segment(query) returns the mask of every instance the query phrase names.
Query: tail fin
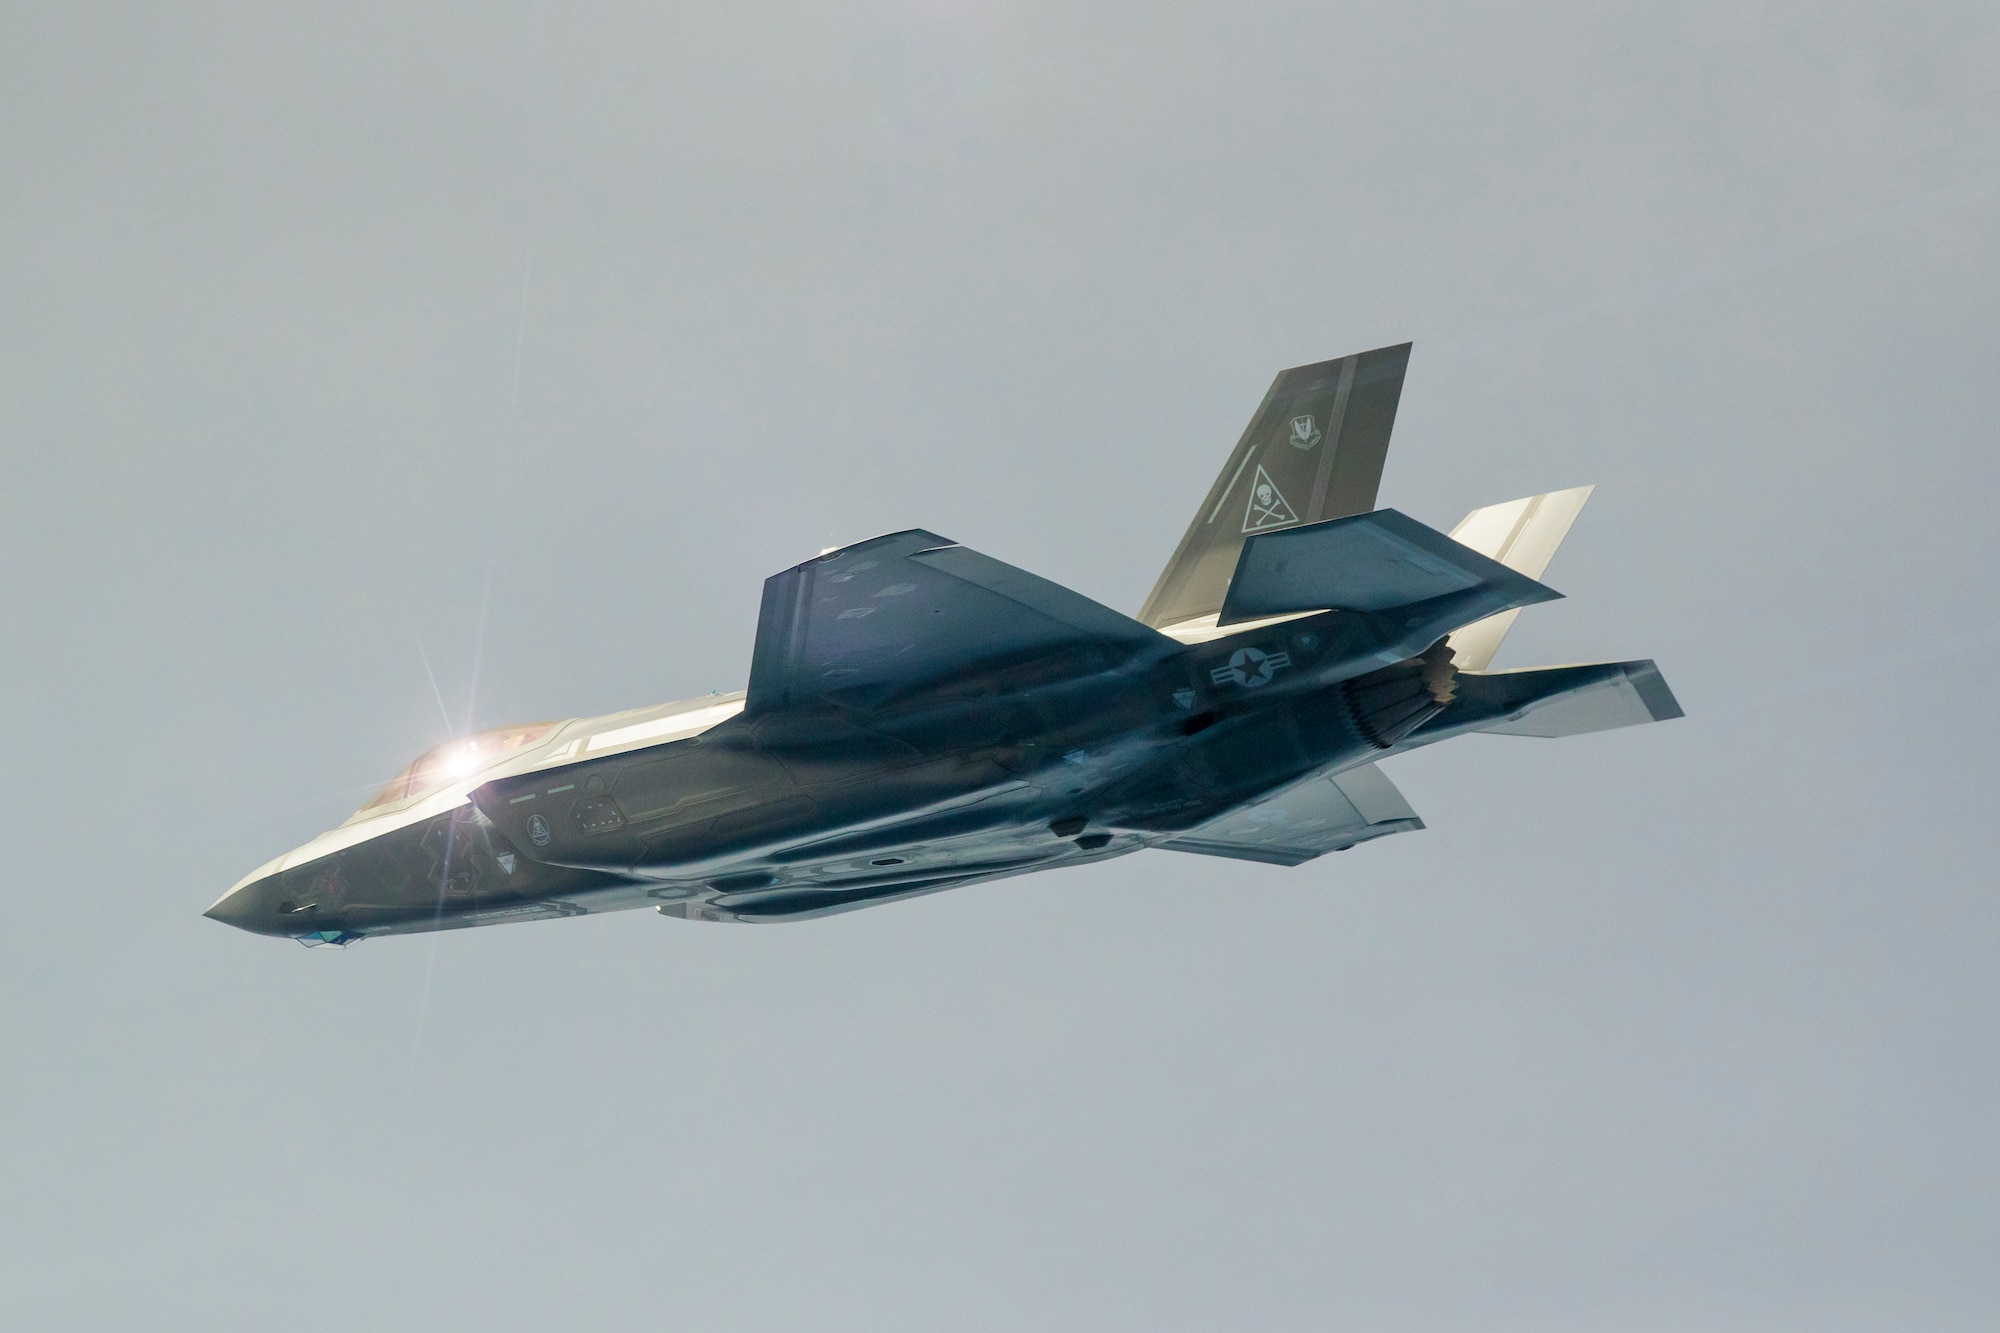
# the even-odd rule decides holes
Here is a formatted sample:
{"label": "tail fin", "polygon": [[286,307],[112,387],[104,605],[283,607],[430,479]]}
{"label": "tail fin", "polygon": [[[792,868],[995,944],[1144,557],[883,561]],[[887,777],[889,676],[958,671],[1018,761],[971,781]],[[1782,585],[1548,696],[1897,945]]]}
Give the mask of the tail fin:
{"label": "tail fin", "polygon": [[[1454,540],[1531,579],[1540,579],[1594,487],[1583,487],[1536,495],[1472,511],[1450,534]],[[1482,671],[1487,667],[1520,611],[1517,606],[1456,630],[1449,640],[1459,670]]]}
{"label": "tail fin", "polygon": [[1373,510],[1411,347],[1406,343],[1283,371],[1278,375],[1138,615],[1141,622],[1159,628],[1219,613],[1247,536]]}

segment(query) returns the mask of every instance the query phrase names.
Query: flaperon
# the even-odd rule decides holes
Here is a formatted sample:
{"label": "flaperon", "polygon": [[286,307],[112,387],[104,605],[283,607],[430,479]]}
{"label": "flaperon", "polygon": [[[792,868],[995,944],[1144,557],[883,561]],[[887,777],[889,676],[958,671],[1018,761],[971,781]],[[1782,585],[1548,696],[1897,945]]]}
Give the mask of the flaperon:
{"label": "flaperon", "polygon": [[925,530],[906,531],[826,552],[766,581],[747,691],[597,717],[501,728],[454,741],[424,754],[343,825],[250,874],[206,914],[257,933],[339,945],[362,937],[651,906],[670,916],[713,921],[788,921],[1152,848],[1290,865],[1423,825],[1377,765],[1384,757],[1472,731],[1557,737],[1681,715],[1651,661],[1487,672],[1517,609],[1559,596],[1537,581],[1590,491],[1586,486],[1475,510],[1448,536],[1374,503],[1410,349],[1404,344],[1282,372],[1224,467],[1136,619]]}

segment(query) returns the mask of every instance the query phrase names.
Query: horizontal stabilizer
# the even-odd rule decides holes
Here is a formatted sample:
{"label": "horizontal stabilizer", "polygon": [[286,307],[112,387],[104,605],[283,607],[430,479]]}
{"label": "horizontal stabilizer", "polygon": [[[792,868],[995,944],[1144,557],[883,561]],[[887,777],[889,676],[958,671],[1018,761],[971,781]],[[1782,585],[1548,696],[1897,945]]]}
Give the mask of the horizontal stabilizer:
{"label": "horizontal stabilizer", "polygon": [[1558,598],[1561,594],[1390,508],[1254,536],[1245,543],[1218,622],[1223,625],[1272,616],[1331,609],[1364,612],[1381,612],[1448,597],[1461,617],[1445,628],[1454,628],[1503,610]]}
{"label": "horizontal stabilizer", "polygon": [[[1557,738],[1679,718],[1685,715],[1654,663],[1649,661],[1614,664],[1621,670],[1599,682],[1531,703],[1501,720],[1478,729],[1482,732],[1548,738]],[[1501,673],[1531,675],[1535,672]]]}
{"label": "horizontal stabilizer", "polygon": [[1290,866],[1375,838],[1424,828],[1423,822],[1377,765],[1368,764],[1330,776],[1315,774],[1248,805],[1237,808],[1164,844],[1163,849]]}
{"label": "horizontal stabilizer", "polygon": [[[1588,486],[1536,495],[1472,511],[1450,534],[1453,539],[1527,577],[1540,580],[1594,487]],[[1521,608],[1513,608],[1455,631],[1449,639],[1456,663],[1461,670],[1482,671],[1489,665]]]}
{"label": "horizontal stabilizer", "polygon": [[1678,718],[1685,715],[1655,664],[1649,660],[1537,668],[1492,673],[1462,672],[1455,677],[1455,699],[1444,711],[1409,736],[1411,746],[1472,732],[1557,738]]}

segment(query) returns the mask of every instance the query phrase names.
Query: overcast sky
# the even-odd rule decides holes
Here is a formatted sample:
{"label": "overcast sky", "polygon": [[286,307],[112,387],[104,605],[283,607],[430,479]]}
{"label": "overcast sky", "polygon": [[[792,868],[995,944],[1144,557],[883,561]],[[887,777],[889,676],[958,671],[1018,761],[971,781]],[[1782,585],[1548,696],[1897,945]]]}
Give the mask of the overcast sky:
{"label": "overcast sky", "polygon": [[[6,838],[0,1006],[0,1326],[25,1329],[1356,1330],[1974,1330],[2000,1325],[2000,911],[1994,790],[2000,312],[2000,11],[1990,4],[1636,6],[394,3],[85,6],[17,0],[0,8],[0,817]],[[1430,828],[1291,870],[1155,852],[804,924],[750,928],[621,914],[303,951],[199,916],[241,874],[331,826],[447,729],[602,712],[743,685],[762,578],[827,546],[918,524],[1134,611],[1276,370],[1410,338],[1416,343],[1381,500],[1443,528],[1476,505],[1594,481],[1595,496],[1497,665],[1656,657],[1688,720],[1560,742],[1475,736],[1387,766]]]}

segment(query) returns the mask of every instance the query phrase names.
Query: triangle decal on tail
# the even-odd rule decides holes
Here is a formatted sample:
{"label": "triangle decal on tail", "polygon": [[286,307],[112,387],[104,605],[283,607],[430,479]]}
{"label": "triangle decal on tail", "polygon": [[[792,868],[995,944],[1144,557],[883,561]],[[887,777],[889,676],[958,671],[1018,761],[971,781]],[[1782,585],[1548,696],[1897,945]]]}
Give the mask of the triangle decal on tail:
{"label": "triangle decal on tail", "polygon": [[1298,516],[1263,466],[1258,465],[1246,508],[1242,532],[1248,534],[1298,524]]}

